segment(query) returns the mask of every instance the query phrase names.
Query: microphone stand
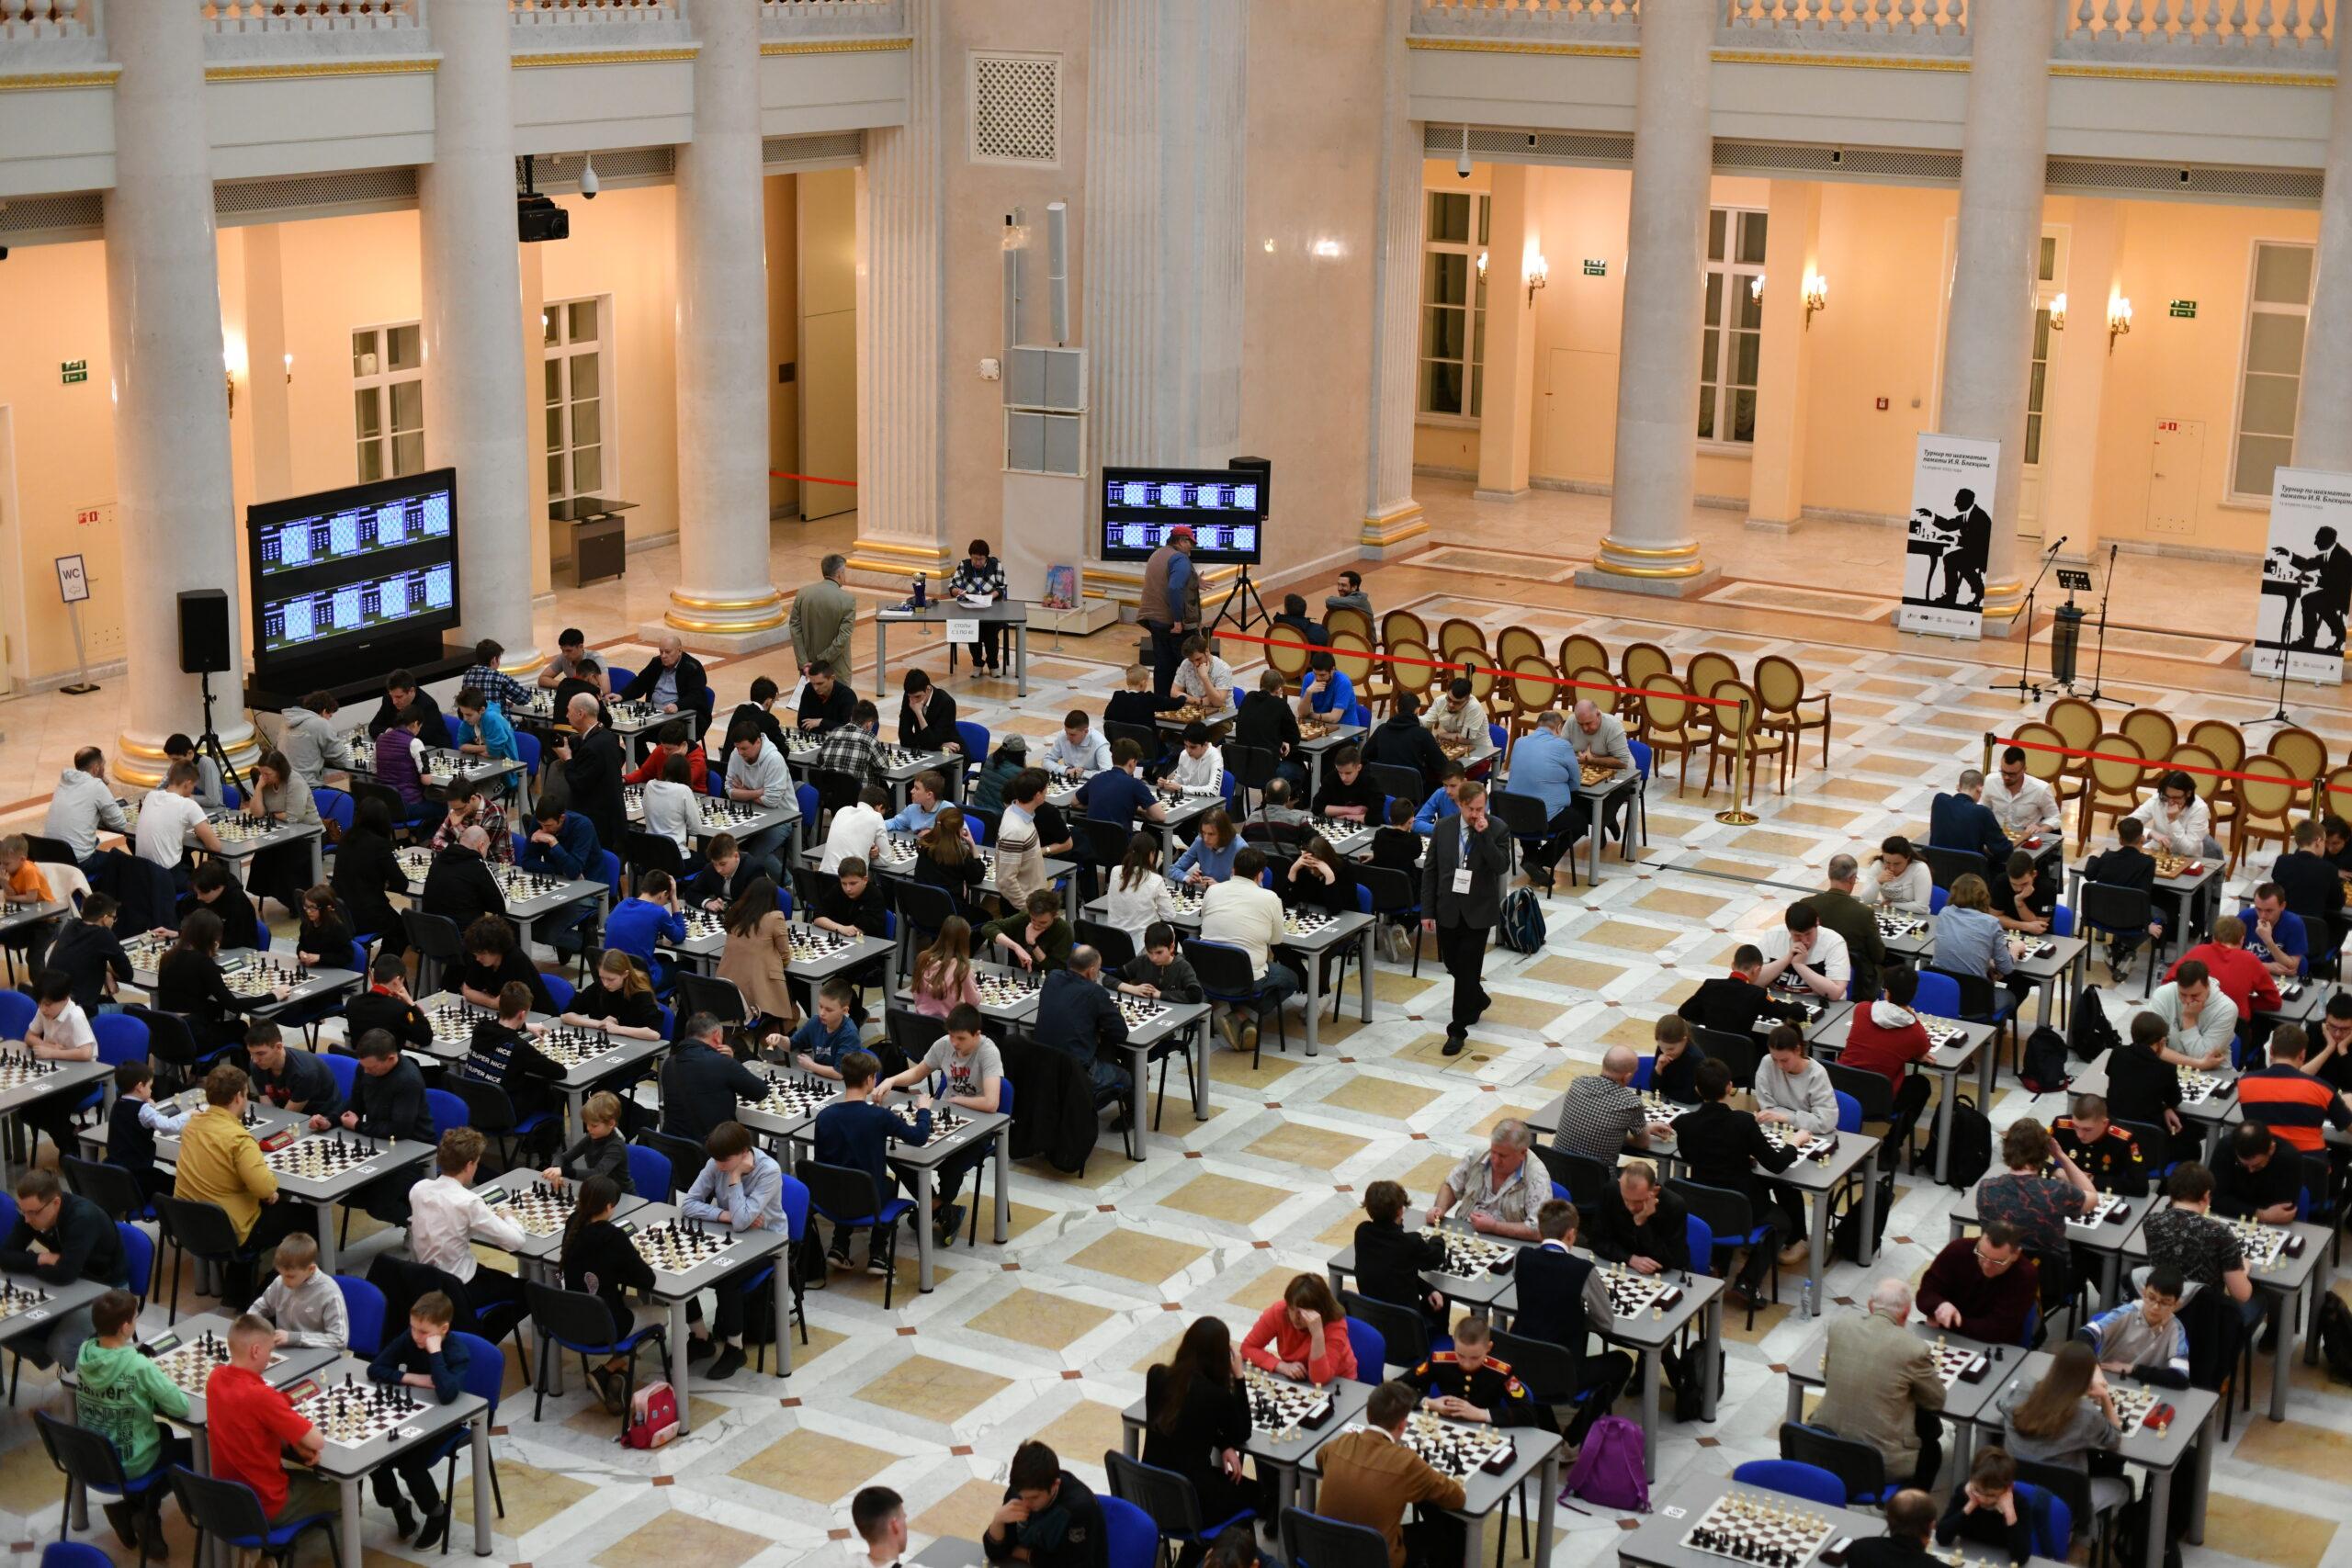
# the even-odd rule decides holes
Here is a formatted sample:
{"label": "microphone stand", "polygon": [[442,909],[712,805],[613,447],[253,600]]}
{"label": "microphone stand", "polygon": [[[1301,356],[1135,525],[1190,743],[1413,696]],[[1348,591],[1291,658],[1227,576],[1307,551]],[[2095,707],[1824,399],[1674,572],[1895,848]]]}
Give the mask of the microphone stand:
{"label": "microphone stand", "polygon": [[[2110,542],[2109,570],[2102,589],[2098,632],[2098,644],[2092,691],[2085,695],[2085,700],[2096,704],[2105,700],[2101,687],[2103,671],[2104,636],[2107,625],[2108,607],[2120,545]],[[2127,700],[2120,697],[2115,700],[2120,703]]]}
{"label": "microphone stand", "polygon": [[2030,679],[2031,634],[2034,617],[2034,599],[2040,581],[2043,580],[2053,562],[2058,549],[2065,542],[2063,538],[2046,550],[2034,581],[2030,587],[2027,600],[2025,635],[2021,649],[2019,679],[2014,682],[1996,682],[1992,689],[1997,691],[2018,691],[2021,705],[2030,699],[2039,699],[2042,694],[2042,689]]}

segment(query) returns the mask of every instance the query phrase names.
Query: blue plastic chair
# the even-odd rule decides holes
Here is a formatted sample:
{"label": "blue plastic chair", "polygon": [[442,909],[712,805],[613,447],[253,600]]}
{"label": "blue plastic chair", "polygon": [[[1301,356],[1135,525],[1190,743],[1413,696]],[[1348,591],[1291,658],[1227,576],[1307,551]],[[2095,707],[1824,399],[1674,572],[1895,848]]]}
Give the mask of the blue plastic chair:
{"label": "blue plastic chair", "polygon": [[2070,937],[2074,934],[2075,922],[2074,912],[2064,904],[2053,905],[2050,931],[2053,936],[2063,938]]}
{"label": "blue plastic chair", "polygon": [[2072,1517],[2069,1506],[2053,1493],[2029,1483],[2018,1482],[2013,1483],[2018,1505],[2028,1512],[2033,1555],[2061,1562],[2067,1560],[2071,1551]]}
{"label": "blue plastic chair", "polygon": [[957,719],[956,728],[965,758],[973,762],[983,761],[989,756],[991,736],[988,728],[975,721]]}
{"label": "blue plastic chair", "polygon": [[636,1196],[656,1202],[667,1201],[673,1190],[673,1166],[669,1158],[659,1150],[631,1143],[625,1150],[631,1184]]}
{"label": "blue plastic chair", "polygon": [[[666,1320],[660,1318],[641,1324],[624,1336],[615,1337],[613,1317],[604,1303],[592,1295],[563,1292],[555,1285],[531,1280],[524,1285],[534,1332],[542,1343],[542,1359],[534,1383],[534,1422],[541,1420],[552,1367],[560,1351],[568,1350],[581,1356],[584,1371],[588,1357],[628,1357],[627,1383],[632,1397],[636,1387],[636,1353],[650,1340],[654,1343],[660,1361],[668,1359]],[[588,1325],[593,1322],[601,1325],[592,1332]]]}
{"label": "blue plastic chair", "polygon": [[[1104,1495],[1099,1500],[1107,1534],[1106,1547],[1109,1568],[1153,1568],[1159,1557],[1159,1539],[1158,1527],[1141,1507],[1123,1498]],[[101,1552],[98,1562],[88,1568],[112,1568]]]}
{"label": "blue plastic chair", "polygon": [[1922,969],[1918,974],[1914,1010],[1935,1017],[1958,1018],[1961,1007],[1961,997],[1957,982],[1949,976]]}
{"label": "blue plastic chair", "polygon": [[1858,1099],[1841,1090],[1833,1090],[1838,1107],[1838,1130],[1841,1133],[1860,1133],[1863,1123],[1862,1109]]}
{"label": "blue plastic chair", "polygon": [[1694,1267],[1701,1272],[1713,1274],[1713,1235],[1712,1229],[1704,1220],[1694,1214],[1686,1216],[1686,1248]]}
{"label": "blue plastic chair", "polygon": [[331,1277],[344,1299],[347,1316],[349,1343],[355,1352],[371,1358],[382,1348],[388,1304],[382,1291],[363,1278],[337,1274]]}
{"label": "blue plastic chair", "polygon": [[[290,1562],[298,1539],[312,1529],[324,1529],[337,1558],[341,1559],[340,1509],[303,1516],[272,1527],[252,1488],[242,1482],[199,1475],[186,1466],[159,1467],[155,1474],[167,1474],[170,1486],[185,1515],[198,1525],[198,1558],[201,1561],[206,1541],[276,1558],[282,1564]],[[359,1543],[354,1542],[351,1547],[356,1556]]]}
{"label": "blue plastic chair", "polygon": [[1356,1361],[1359,1381],[1378,1381],[1367,1373],[1367,1369],[1385,1370],[1385,1340],[1380,1331],[1362,1319],[1351,1316],[1344,1319],[1348,1337]]}
{"label": "blue plastic chair", "polygon": [[42,1551],[40,1568],[113,1568],[112,1559],[101,1549],[89,1543],[67,1540],[49,1543]]}
{"label": "blue plastic chair", "polygon": [[1642,1055],[1638,1060],[1636,1070],[1631,1085],[1636,1091],[1646,1092],[1651,1089],[1655,1067],[1655,1054]]}
{"label": "blue plastic chair", "polygon": [[357,1057],[341,1053],[326,1052],[317,1054],[335,1080],[339,1094],[347,1102],[352,1096],[357,1073]]}
{"label": "blue plastic chair", "polygon": [[[470,1358],[462,1378],[465,1392],[485,1400],[487,1407],[482,1422],[483,1440],[488,1443],[491,1431],[495,1428],[506,1369],[503,1351],[499,1346],[480,1336],[457,1329],[448,1337],[463,1344]],[[447,1455],[448,1468],[441,1488],[445,1507],[453,1503],[457,1459],[473,1441],[470,1428],[462,1425],[452,1431],[432,1450],[428,1463]],[[503,1493],[500,1486],[493,1446],[489,1451],[488,1465],[498,1517],[503,1518]]]}
{"label": "blue plastic chair", "polygon": [[126,1013],[99,1014],[90,1020],[99,1061],[115,1066],[129,1061],[145,1061],[150,1054],[149,1030],[143,1021]]}
{"label": "blue plastic chair", "polygon": [[1949,900],[1949,895],[1946,889],[1939,885],[1931,886],[1929,903],[1931,915],[1941,911]]}
{"label": "blue plastic chair", "polygon": [[577,994],[577,988],[569,981],[559,976],[543,972],[540,976],[556,1006],[556,1010],[559,1014],[568,1010]]}
{"label": "blue plastic chair", "polygon": [[[77,1482],[87,1494],[106,1498],[136,1499],[161,1489],[168,1478],[161,1465],[135,1478],[125,1473],[114,1441],[102,1433],[38,1410],[32,1413],[42,1445],[63,1480],[69,1498]],[[61,1509],[59,1540],[65,1543],[71,1524],[71,1509]]]}
{"label": "blue plastic chair", "polygon": [[813,784],[801,783],[795,786],[794,798],[797,812],[808,831],[813,832],[820,809],[820,798]]}
{"label": "blue plastic chair", "polygon": [[1367,706],[1361,703],[1351,703],[1347,711],[1345,722],[1351,725],[1366,728],[1372,725],[1372,716]]}
{"label": "blue plastic chair", "polygon": [[1238,779],[1230,769],[1221,771],[1221,796],[1229,807],[1233,801],[1238,788]]}
{"label": "blue plastic chair", "polygon": [[[348,793],[341,789],[322,786],[312,789],[314,804],[322,820],[334,823],[341,831],[348,832],[356,822],[356,803]],[[333,854],[334,845],[324,845],[325,853]]]}
{"label": "blue plastic chair", "polygon": [[150,1293],[154,1275],[155,1243],[145,1231],[129,1222],[115,1222],[125,1260],[125,1274],[129,1288],[143,1306]]}
{"label": "blue plastic chair", "polygon": [[441,1137],[449,1131],[469,1125],[469,1115],[465,1101],[457,1094],[449,1090],[429,1088],[426,1091],[432,1136],[436,1145]]}
{"label": "blue plastic chair", "polygon": [[33,998],[20,990],[0,990],[0,1038],[22,1040],[38,1010]]}
{"label": "blue plastic chair", "polygon": [[616,853],[609,850],[601,851],[598,873],[606,884],[615,899],[618,899],[621,894],[621,863]]}
{"label": "blue plastic chair", "polygon": [[1805,1499],[1820,1506],[1843,1508],[1847,1500],[1844,1484],[1835,1473],[1817,1466],[1791,1460],[1765,1459],[1747,1461],[1736,1467],[1731,1478],[1736,1483],[1757,1486]]}

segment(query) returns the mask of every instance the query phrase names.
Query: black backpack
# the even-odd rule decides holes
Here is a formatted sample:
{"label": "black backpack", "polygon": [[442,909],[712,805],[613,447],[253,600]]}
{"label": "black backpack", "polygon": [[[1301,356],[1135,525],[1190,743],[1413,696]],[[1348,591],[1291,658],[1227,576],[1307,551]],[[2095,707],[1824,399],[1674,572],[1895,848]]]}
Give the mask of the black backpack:
{"label": "black backpack", "polygon": [[2122,1043],[2107,1014],[2097,987],[2086,986],[2081,991],[2073,1012],[2067,1046],[2075,1057],[2088,1062],[2111,1050],[2120,1048]]}
{"label": "black backpack", "polygon": [[2037,1095],[2064,1090],[2069,1082],[2067,1042],[2048,1025],[2039,1025],[2032,1031],[2024,1046],[2019,1071],[2020,1083],[2031,1093]]}
{"label": "black backpack", "polygon": [[[1993,1145],[1991,1125],[1987,1118],[1966,1098],[1958,1098],[1951,1112],[1952,1140],[1945,1179],[1947,1185],[1964,1190],[1973,1186],[1990,1169]],[[1937,1156],[1937,1138],[1931,1132],[1920,1161],[1932,1168]]]}
{"label": "black backpack", "polygon": [[[1834,1198],[1831,1231],[1831,1248],[1834,1256],[1844,1262],[1861,1263],[1861,1183],[1858,1180],[1849,1183]],[[1897,1198],[1894,1163],[1890,1159],[1880,1176],[1871,1238],[1871,1256],[1876,1257],[1884,1235],[1889,1214]]]}
{"label": "black backpack", "polygon": [[2321,1295],[2319,1313],[2319,1337],[2320,1347],[2332,1382],[2352,1383],[2352,1308],[2347,1308],[2341,1298],[2331,1292]]}

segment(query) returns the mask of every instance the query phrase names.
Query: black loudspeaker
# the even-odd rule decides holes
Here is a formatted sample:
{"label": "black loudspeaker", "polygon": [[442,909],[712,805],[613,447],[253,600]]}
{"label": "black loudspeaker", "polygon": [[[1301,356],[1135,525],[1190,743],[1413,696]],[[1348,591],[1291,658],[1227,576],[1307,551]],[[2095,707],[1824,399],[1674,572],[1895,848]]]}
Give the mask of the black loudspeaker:
{"label": "black loudspeaker", "polygon": [[187,673],[225,672],[231,669],[231,642],[228,603],[224,590],[209,589],[182,591],[177,597],[181,670]]}
{"label": "black loudspeaker", "polygon": [[2052,625],[2050,657],[2051,679],[2054,684],[2066,685],[2075,681],[2084,613],[2070,601],[2059,608]]}

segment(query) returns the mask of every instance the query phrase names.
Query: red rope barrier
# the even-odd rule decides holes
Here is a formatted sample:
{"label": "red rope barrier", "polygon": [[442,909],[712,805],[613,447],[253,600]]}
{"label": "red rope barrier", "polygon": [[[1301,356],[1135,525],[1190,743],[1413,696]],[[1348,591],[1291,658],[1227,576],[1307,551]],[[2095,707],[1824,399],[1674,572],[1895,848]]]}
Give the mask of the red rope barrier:
{"label": "red rope barrier", "polygon": [[[1990,738],[1992,744],[2102,761],[2129,763],[2146,771],[2179,772],[2217,777],[2300,787],[2304,784],[2315,782],[2171,761],[2167,760],[2090,751],[2060,745],[1996,736]],[[2346,787],[2331,785],[2331,789]]]}
{"label": "red rope barrier", "polygon": [[857,486],[858,481],[807,475],[776,470],[767,470],[767,478],[781,479],[854,488]]}
{"label": "red rope barrier", "polygon": [[1365,649],[1339,649],[1325,646],[1270,638],[1235,631],[1218,631],[1217,637],[1310,652],[1327,652],[1371,660],[1477,674],[1483,671],[1498,679],[1534,679],[1560,686],[1688,701],[1710,705],[1740,706],[1740,700],[1617,685],[1602,682],[1583,681],[1553,674],[1503,670],[1496,667],[1431,659],[1417,659]]}

